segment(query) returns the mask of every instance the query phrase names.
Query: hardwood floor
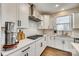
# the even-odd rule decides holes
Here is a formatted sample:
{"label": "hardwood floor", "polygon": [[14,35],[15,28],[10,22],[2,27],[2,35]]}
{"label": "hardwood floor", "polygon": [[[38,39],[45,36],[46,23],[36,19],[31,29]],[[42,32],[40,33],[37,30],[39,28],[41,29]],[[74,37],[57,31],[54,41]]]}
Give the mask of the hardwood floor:
{"label": "hardwood floor", "polygon": [[72,53],[64,51],[57,49],[49,47],[46,47],[46,48],[41,55],[42,56],[72,56]]}

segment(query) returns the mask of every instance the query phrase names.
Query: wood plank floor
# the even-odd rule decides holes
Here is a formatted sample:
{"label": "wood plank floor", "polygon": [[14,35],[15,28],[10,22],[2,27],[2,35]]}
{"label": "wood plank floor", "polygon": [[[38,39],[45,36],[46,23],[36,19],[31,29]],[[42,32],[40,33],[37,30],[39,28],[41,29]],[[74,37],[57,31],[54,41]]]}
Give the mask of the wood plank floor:
{"label": "wood plank floor", "polygon": [[46,47],[46,48],[41,55],[42,56],[72,56],[72,53],[64,51],[57,49],[49,47]]}

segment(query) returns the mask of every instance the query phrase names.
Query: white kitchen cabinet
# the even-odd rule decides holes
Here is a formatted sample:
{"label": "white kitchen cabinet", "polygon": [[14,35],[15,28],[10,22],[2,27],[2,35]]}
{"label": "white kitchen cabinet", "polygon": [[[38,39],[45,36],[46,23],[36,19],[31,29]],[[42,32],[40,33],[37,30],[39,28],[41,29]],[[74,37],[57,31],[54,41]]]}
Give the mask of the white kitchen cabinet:
{"label": "white kitchen cabinet", "polygon": [[49,22],[50,18],[50,15],[41,15],[41,19],[42,21],[41,22],[40,29],[49,29],[49,24],[50,20]]}
{"label": "white kitchen cabinet", "polygon": [[40,56],[43,51],[45,47],[44,43],[44,39],[42,37],[40,38],[39,39],[36,43],[36,56]]}
{"label": "white kitchen cabinet", "polygon": [[[29,51],[28,56],[35,56],[36,49],[34,48],[36,48],[35,43],[35,42],[31,44],[30,44],[29,48],[30,47]],[[28,51],[27,50],[27,52],[28,52]]]}
{"label": "white kitchen cabinet", "polygon": [[72,48],[73,50],[71,43],[75,41],[71,38],[64,38],[64,50],[67,51],[72,52]]}
{"label": "white kitchen cabinet", "polygon": [[63,50],[63,48],[64,44],[63,46],[64,43],[61,37],[55,37],[55,48]]}
{"label": "white kitchen cabinet", "polygon": [[65,51],[72,52],[72,48],[71,44],[73,41],[73,39],[72,38],[64,37],[55,37],[55,42],[54,40],[55,44],[54,43],[55,46],[54,47],[58,49],[64,50]]}
{"label": "white kitchen cabinet", "polygon": [[44,28],[47,29],[49,28],[49,15],[44,15]]}
{"label": "white kitchen cabinet", "polygon": [[43,39],[43,50],[41,51],[45,51],[44,50],[47,46],[47,42],[46,37],[42,37]]}
{"label": "white kitchen cabinet", "polygon": [[36,56],[40,56],[41,52],[41,49],[42,45],[41,40],[40,40],[36,42]]}
{"label": "white kitchen cabinet", "polygon": [[24,46],[24,47],[12,53],[8,54],[8,56],[35,56],[35,43],[31,44],[27,46]]}
{"label": "white kitchen cabinet", "polygon": [[47,46],[58,49],[65,51],[72,52],[72,48],[71,43],[74,42],[73,38],[65,37],[60,37],[54,36],[56,37],[53,36],[49,37],[51,36],[47,36],[46,40],[47,38]]}
{"label": "white kitchen cabinet", "polygon": [[39,27],[39,29],[44,29],[44,25],[43,27],[44,23],[44,18],[42,14],[40,17],[41,21]]}
{"label": "white kitchen cabinet", "polygon": [[17,50],[19,51],[16,51],[8,55],[5,56],[24,56],[24,53],[23,55],[22,50]]}
{"label": "white kitchen cabinet", "polygon": [[72,14],[73,24],[73,28],[79,28],[79,13],[74,13]]}
{"label": "white kitchen cabinet", "polygon": [[72,46],[72,56],[79,56],[79,52]]}
{"label": "white kitchen cabinet", "polygon": [[21,26],[20,27],[24,28],[28,28],[29,26],[29,19],[28,21],[29,17],[28,19],[29,15],[29,7],[31,7],[27,4],[25,4],[21,3],[23,4],[18,4],[17,11],[18,15],[18,19],[16,19],[21,21]]}
{"label": "white kitchen cabinet", "polygon": [[5,25],[5,23],[6,21],[11,22],[15,22],[16,24],[17,16],[17,4],[13,3],[15,4],[3,4],[5,3],[1,4],[1,10],[2,14],[1,12],[2,17],[1,26],[4,27]]}
{"label": "white kitchen cabinet", "polygon": [[27,46],[25,46],[22,50],[22,54],[23,52],[24,56],[35,56],[35,43],[31,44]]}
{"label": "white kitchen cabinet", "polygon": [[47,46],[52,47],[54,48],[55,46],[55,42],[56,44],[54,37],[47,35],[46,39],[47,41]]}
{"label": "white kitchen cabinet", "polygon": [[55,37],[53,36],[51,36],[51,47],[53,47],[54,49],[55,45]]}
{"label": "white kitchen cabinet", "polygon": [[51,41],[50,37],[51,38],[48,34],[46,37],[47,42],[47,46],[51,46],[52,41]]}
{"label": "white kitchen cabinet", "polygon": [[47,41],[46,36],[42,37],[44,38],[44,50],[47,46]]}
{"label": "white kitchen cabinet", "polygon": [[1,27],[3,28],[2,31],[0,29],[1,33],[0,31],[1,35],[1,39],[0,37],[1,41],[1,44],[4,44],[5,40],[5,30],[4,32],[5,26],[5,22],[14,22],[14,32],[18,31],[16,30],[17,26],[16,27],[17,14],[17,4],[16,3],[12,4],[8,4],[7,2],[7,4],[3,3],[4,4],[0,4],[1,8],[0,12],[1,11],[0,21],[1,23]]}

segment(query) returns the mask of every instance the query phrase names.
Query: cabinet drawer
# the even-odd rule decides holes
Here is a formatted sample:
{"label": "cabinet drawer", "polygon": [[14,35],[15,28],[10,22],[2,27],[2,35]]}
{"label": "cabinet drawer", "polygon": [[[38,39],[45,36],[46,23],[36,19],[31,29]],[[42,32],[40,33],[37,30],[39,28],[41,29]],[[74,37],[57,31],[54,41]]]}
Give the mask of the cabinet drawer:
{"label": "cabinet drawer", "polygon": [[23,50],[19,50],[17,51],[16,51],[12,53],[7,55],[8,56],[23,56],[24,55],[22,51]]}

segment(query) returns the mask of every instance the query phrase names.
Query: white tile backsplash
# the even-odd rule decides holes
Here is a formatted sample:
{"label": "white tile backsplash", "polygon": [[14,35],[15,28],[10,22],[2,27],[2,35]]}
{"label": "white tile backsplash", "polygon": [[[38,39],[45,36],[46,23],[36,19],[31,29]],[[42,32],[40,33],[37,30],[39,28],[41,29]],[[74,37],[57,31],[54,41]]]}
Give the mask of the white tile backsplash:
{"label": "white tile backsplash", "polygon": [[31,28],[29,29],[23,30],[26,36],[26,37],[38,34],[43,34],[43,32],[39,30]]}

